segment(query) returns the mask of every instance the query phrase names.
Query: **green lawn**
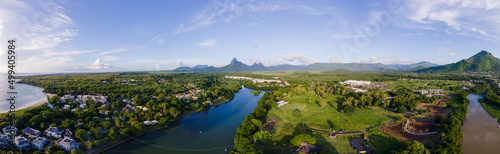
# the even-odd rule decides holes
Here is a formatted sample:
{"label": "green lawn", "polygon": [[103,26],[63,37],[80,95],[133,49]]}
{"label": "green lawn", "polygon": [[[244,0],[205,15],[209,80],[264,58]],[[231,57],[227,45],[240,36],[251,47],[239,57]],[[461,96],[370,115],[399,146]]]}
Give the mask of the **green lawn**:
{"label": "green lawn", "polygon": [[[281,145],[288,142],[292,137],[303,132],[308,129],[311,130],[321,130],[329,132],[332,129],[337,131],[342,129],[346,132],[357,131],[388,121],[401,115],[396,114],[379,107],[373,107],[358,109],[350,115],[342,114],[330,105],[321,105],[317,103],[304,103],[290,102],[289,104],[278,108],[272,108],[268,113],[268,119],[279,119],[273,134],[273,141]],[[349,143],[349,139],[331,139],[328,137],[329,133],[320,133],[314,132],[318,141],[317,144],[322,146],[334,153],[350,153],[354,152]],[[305,101],[308,96],[294,96],[291,100],[300,100]],[[332,97],[326,99],[336,99],[336,97]],[[282,152],[284,149],[280,149]]]}
{"label": "green lawn", "polygon": [[317,140],[316,144],[319,145],[323,146],[325,149],[325,153],[330,153],[349,154],[356,154],[356,153],[353,147],[351,147],[350,140],[351,142],[353,138],[362,138],[362,136],[358,135],[353,135],[351,136],[332,139],[329,138],[328,134],[320,133],[316,133],[314,134],[317,139]]}

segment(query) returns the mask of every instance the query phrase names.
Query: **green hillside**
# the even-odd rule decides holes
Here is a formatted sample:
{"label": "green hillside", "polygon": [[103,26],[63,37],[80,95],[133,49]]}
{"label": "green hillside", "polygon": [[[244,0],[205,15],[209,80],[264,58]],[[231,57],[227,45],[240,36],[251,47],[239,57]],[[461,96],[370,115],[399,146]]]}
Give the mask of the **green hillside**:
{"label": "green hillside", "polygon": [[418,70],[415,72],[443,73],[457,73],[469,71],[500,71],[500,59],[496,58],[492,54],[484,50],[467,59],[464,59],[458,62],[446,65],[432,67],[425,69]]}

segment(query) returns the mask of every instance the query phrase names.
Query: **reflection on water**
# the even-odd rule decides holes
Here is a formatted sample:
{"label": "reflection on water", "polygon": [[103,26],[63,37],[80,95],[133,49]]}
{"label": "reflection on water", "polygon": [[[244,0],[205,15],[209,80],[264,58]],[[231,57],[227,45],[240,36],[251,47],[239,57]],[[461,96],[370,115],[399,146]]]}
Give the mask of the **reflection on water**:
{"label": "reflection on water", "polygon": [[500,142],[500,130],[499,125],[496,118],[494,118],[487,113],[478,102],[478,99],[483,98],[480,96],[470,94],[467,98],[470,102],[468,109],[467,117],[462,128],[463,134],[463,138],[462,142],[463,146],[463,153],[467,154],[486,153],[498,153],[498,149]]}
{"label": "reflection on water", "polygon": [[102,153],[164,153],[187,154],[196,154],[200,153],[207,154],[215,154],[228,153],[231,151],[237,127],[239,126],[247,115],[251,113],[256,106],[258,101],[262,98],[263,94],[256,96],[250,93],[251,89],[244,88],[237,92],[232,100],[226,103],[210,108],[209,110],[189,115],[170,125],[168,129],[150,132],[134,140],[129,141],[118,146],[108,150]]}

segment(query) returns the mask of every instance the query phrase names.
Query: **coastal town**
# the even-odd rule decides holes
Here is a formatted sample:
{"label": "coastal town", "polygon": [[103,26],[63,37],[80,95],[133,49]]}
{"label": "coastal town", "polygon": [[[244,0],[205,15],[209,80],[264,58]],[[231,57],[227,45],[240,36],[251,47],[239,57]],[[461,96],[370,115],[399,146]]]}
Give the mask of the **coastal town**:
{"label": "coastal town", "polygon": [[[128,140],[149,131],[167,128],[169,123],[187,114],[198,112],[227,101],[232,97],[234,90],[226,89],[202,89],[194,83],[186,83],[181,85],[186,89],[176,93],[155,95],[137,95],[130,97],[112,97],[92,91],[85,91],[85,94],[49,94],[53,97],[47,96],[46,103],[27,109],[16,121],[16,126],[10,125],[5,120],[0,124],[3,129],[3,133],[0,137],[0,148],[4,150],[15,149],[22,152],[47,151],[86,152],[103,150],[118,144],[122,140]],[[122,86],[136,87],[144,84],[144,80],[128,79],[117,82]],[[102,87],[116,84],[102,79],[95,87]],[[160,102],[170,102],[169,104]]]}

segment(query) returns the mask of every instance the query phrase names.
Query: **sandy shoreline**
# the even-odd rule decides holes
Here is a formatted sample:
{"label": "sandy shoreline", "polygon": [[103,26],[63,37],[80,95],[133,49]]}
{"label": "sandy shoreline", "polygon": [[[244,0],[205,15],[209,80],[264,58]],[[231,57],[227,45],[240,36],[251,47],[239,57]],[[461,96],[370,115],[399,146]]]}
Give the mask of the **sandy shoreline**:
{"label": "sandy shoreline", "polygon": [[[48,102],[47,97],[47,96],[51,97],[57,94],[44,93],[46,94],[44,98],[40,99],[41,100],[34,101],[25,106],[18,108],[16,108],[16,110],[20,110],[29,108],[41,105],[47,102]],[[6,113],[10,111],[8,110],[6,111],[1,111],[0,113]]]}

